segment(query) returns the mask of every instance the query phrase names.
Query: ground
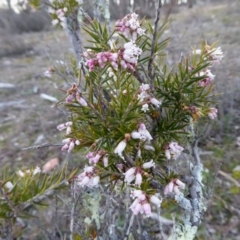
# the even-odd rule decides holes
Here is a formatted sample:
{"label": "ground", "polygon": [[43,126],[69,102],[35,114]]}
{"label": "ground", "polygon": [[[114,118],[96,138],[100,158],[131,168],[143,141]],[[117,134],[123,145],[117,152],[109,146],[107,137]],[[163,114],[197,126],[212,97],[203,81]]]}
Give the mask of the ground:
{"label": "ground", "polygon": [[[205,137],[201,144],[201,150],[204,163],[214,174],[206,173],[206,177],[209,181],[210,186],[214,185],[215,189],[209,202],[209,206],[199,239],[239,239],[240,217],[240,200],[237,196],[239,192],[239,180],[233,172],[234,168],[240,165],[240,149],[237,148],[236,139],[240,134],[240,76],[239,72],[240,60],[239,54],[240,50],[240,1],[225,1],[218,4],[199,4],[190,9],[180,7],[170,15],[170,25],[166,35],[172,36],[170,44],[167,50],[169,64],[178,61],[182,52],[184,56],[191,53],[191,48],[198,48],[202,38],[210,44],[217,42],[224,52],[224,59],[221,65],[216,66],[213,71],[216,76],[217,91],[221,94],[218,106],[219,112],[218,120],[206,128]],[[53,30],[44,32],[18,35],[19,41],[23,41],[30,46],[29,50],[21,55],[0,58],[0,168],[7,164],[13,170],[24,167],[42,166],[48,160],[57,157],[62,162],[69,158],[76,159],[76,156],[69,156],[61,152],[58,147],[35,149],[23,151],[22,148],[47,142],[54,143],[60,143],[62,136],[55,127],[66,120],[64,115],[58,109],[53,107],[55,102],[42,98],[40,94],[47,94],[60,100],[64,95],[58,88],[65,87],[62,79],[54,75],[49,79],[42,74],[52,66],[60,66],[59,61],[67,61],[72,53],[71,47],[64,32],[60,30]],[[221,171],[215,176],[220,167]],[[164,19],[164,13],[160,18]]]}

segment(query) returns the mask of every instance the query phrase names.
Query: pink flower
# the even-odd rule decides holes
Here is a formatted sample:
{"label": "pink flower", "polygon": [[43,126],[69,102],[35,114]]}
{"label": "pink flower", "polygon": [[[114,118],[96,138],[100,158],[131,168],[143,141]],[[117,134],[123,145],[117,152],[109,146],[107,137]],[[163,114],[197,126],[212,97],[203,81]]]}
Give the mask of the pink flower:
{"label": "pink flower", "polygon": [[214,119],[217,118],[217,114],[218,110],[215,108],[210,108],[209,111],[208,116],[210,119]]}
{"label": "pink flower", "polygon": [[169,143],[165,146],[165,155],[168,160],[172,159],[170,158],[176,159],[180,156],[181,152],[185,149],[179,145],[178,144],[177,142],[171,142]]}
{"label": "pink flower", "polygon": [[137,39],[138,35],[141,36],[144,34],[144,30],[140,27],[140,24],[137,18],[138,18],[138,15],[134,13],[126,15],[123,19],[117,21],[115,25],[116,32],[117,31],[121,32],[124,34],[126,38],[132,38],[133,42],[134,41]]}
{"label": "pink flower", "polygon": [[72,123],[70,120],[69,122],[67,122],[63,124],[58,125],[57,128],[60,132],[61,131],[65,129],[66,129],[66,135],[70,134],[71,133],[71,129]]}
{"label": "pink flower", "polygon": [[94,164],[95,164],[100,160],[101,156],[101,155],[97,153],[95,156],[89,159],[89,163]]}
{"label": "pink flower", "polygon": [[89,69],[89,71],[93,71],[95,68],[96,67],[104,68],[106,64],[110,64],[109,63],[113,66],[113,68],[117,69],[118,65],[118,55],[117,53],[105,52],[101,52],[97,54],[95,58],[90,59],[86,61],[86,65]]}
{"label": "pink flower", "polygon": [[94,187],[98,185],[100,180],[100,177],[95,173],[97,172],[95,167],[91,166],[87,166],[84,168],[84,172],[79,175],[78,178],[78,185],[82,187],[86,186],[90,187]]}
{"label": "pink flower", "polygon": [[137,167],[134,167],[129,169],[125,172],[124,176],[125,174],[125,183],[126,181],[129,185],[134,179],[135,181],[135,185],[140,186],[142,182],[142,177],[141,173],[142,173],[141,169]]}
{"label": "pink flower", "polygon": [[88,105],[85,99],[81,97],[77,98],[77,100],[82,106],[86,107]]}
{"label": "pink flower", "polygon": [[170,193],[173,193],[177,195],[180,193],[179,188],[181,189],[185,189],[185,184],[181,181],[178,179],[173,179],[165,186],[164,191],[164,195],[166,195]]}
{"label": "pink flower", "polygon": [[125,183],[126,181],[129,185],[130,184],[135,180],[135,184],[136,186],[140,186],[142,183],[142,174],[145,172],[141,169],[148,169],[156,166],[152,159],[151,161],[144,163],[143,163],[141,167],[133,167],[127,170],[124,175],[125,175]]}
{"label": "pink flower", "polygon": [[64,145],[61,149],[62,151],[67,150],[69,154],[73,149],[74,149],[75,145],[80,145],[80,141],[75,139],[67,138],[61,141],[65,144]]}
{"label": "pink flower", "polygon": [[160,207],[161,201],[157,197],[153,195],[147,196],[146,193],[140,190],[134,190],[131,195],[131,196],[134,200],[130,208],[135,216],[136,215],[139,213],[147,215],[148,217],[151,216],[151,207],[149,202],[148,199],[158,207]]}

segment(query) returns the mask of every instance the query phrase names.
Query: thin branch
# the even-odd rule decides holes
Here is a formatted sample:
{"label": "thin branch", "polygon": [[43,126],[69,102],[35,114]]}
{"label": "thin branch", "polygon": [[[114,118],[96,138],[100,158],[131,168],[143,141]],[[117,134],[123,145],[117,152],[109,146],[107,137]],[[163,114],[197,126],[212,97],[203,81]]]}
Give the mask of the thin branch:
{"label": "thin branch", "polygon": [[124,240],[127,240],[129,236],[131,230],[134,220],[134,214],[132,214],[130,220],[128,228],[124,238]]}
{"label": "thin branch", "polygon": [[151,52],[150,59],[148,65],[148,74],[151,79],[151,81],[153,81],[152,77],[153,75],[152,70],[153,72],[152,68],[154,57],[154,51],[156,43],[157,36],[158,22],[159,24],[160,14],[160,10],[162,6],[162,1],[160,0],[158,0],[158,4],[157,8],[156,17],[154,25],[154,31],[152,41],[151,48]]}
{"label": "thin branch", "polygon": [[80,26],[78,20],[78,9],[74,9],[73,13],[66,17],[67,25],[67,34],[72,45],[76,59],[78,64],[81,64],[82,60],[83,52],[82,43],[80,35]]}
{"label": "thin branch", "polygon": [[50,147],[54,146],[55,147],[60,147],[64,145],[62,144],[56,144],[48,143],[44,143],[44,144],[27,147],[21,149],[24,151],[27,150],[38,149]]}

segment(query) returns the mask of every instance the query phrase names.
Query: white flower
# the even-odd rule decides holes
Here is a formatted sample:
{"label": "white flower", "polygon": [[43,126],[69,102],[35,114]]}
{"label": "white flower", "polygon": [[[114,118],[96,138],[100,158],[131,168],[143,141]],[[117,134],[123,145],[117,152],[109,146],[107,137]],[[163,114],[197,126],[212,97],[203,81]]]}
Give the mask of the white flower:
{"label": "white flower", "polygon": [[145,114],[148,110],[149,112],[149,105],[148,104],[144,104],[144,106],[143,104],[141,109]]}
{"label": "white flower", "polygon": [[142,165],[142,168],[147,169],[154,167],[153,168],[155,167],[155,164],[152,159],[151,161],[147,162]]}
{"label": "white flower", "polygon": [[141,138],[139,139],[150,141],[153,139],[151,135],[147,129],[146,128],[145,124],[141,123],[139,127],[138,131],[141,135]]}
{"label": "white flower", "polygon": [[141,134],[139,132],[135,131],[134,130],[131,134],[131,137],[134,139],[140,139],[141,138]]}
{"label": "white flower", "polygon": [[54,26],[58,24],[59,22],[59,20],[58,19],[54,19],[53,21],[52,19],[52,25]]}
{"label": "white flower", "polygon": [[50,6],[47,11],[49,12],[47,13],[54,14],[55,14],[56,11],[52,8]]}
{"label": "white flower", "polygon": [[33,172],[33,176],[39,173],[41,173],[41,169],[37,166],[34,170]]}
{"label": "white flower", "polygon": [[115,154],[117,154],[123,159],[122,153],[126,147],[127,146],[126,141],[127,140],[122,140],[117,146],[114,151]]}
{"label": "white flower", "polygon": [[140,186],[142,182],[142,176],[140,172],[139,171],[136,175],[135,184],[136,186]]}
{"label": "white flower", "polygon": [[131,41],[132,42],[125,43],[124,46],[123,59],[127,62],[133,64],[137,64],[139,54],[140,56],[142,52],[142,51],[139,47],[135,46],[137,45]]}
{"label": "white flower", "polygon": [[144,147],[145,150],[154,151],[155,151],[155,148],[152,146],[145,144]]}
{"label": "white flower", "polygon": [[221,61],[223,57],[223,53],[221,49],[221,47],[217,47],[219,48],[215,48],[211,50],[208,51],[212,53],[210,53],[211,60],[218,62],[219,62]]}
{"label": "white flower", "polygon": [[201,49],[197,49],[192,52],[195,54],[199,55],[203,52],[202,51]]}
{"label": "white flower", "polygon": [[20,177],[24,177],[25,175],[23,171],[19,170],[18,169],[17,173]]}
{"label": "white flower", "polygon": [[7,191],[11,191],[13,189],[14,185],[9,181],[5,183],[5,187],[9,190]]}
{"label": "white flower", "polygon": [[108,166],[108,156],[106,154],[103,158],[103,162],[105,168],[106,167]]}
{"label": "white flower", "polygon": [[135,176],[136,168],[132,168],[128,169],[124,174],[125,176],[125,180],[124,181],[130,184],[135,178]]}
{"label": "white flower", "polygon": [[161,200],[154,195],[153,194],[150,198],[150,201],[156,205],[158,206],[156,207],[160,207],[160,206],[162,202],[162,200]]}
{"label": "white flower", "polygon": [[152,104],[158,108],[159,108],[162,103],[162,102],[158,100],[155,98],[151,98],[150,101]]}

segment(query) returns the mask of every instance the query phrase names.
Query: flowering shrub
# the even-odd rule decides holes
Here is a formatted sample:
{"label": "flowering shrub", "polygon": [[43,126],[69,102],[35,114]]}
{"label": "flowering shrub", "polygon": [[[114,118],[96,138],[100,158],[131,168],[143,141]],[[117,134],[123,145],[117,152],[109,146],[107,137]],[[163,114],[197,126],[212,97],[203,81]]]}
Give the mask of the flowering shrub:
{"label": "flowering shrub", "polygon": [[[180,235],[188,229],[195,233],[195,229],[201,222],[201,217],[205,207],[204,197],[202,191],[202,173],[203,167],[197,151],[197,143],[199,139],[195,132],[195,126],[199,118],[208,117],[212,119],[217,118],[217,109],[212,107],[213,101],[211,94],[214,87],[213,82],[215,77],[210,70],[212,65],[221,62],[223,55],[221,49],[204,43],[201,49],[196,49],[189,56],[181,58],[174,68],[169,69],[162,56],[163,51],[167,44],[169,39],[161,40],[168,23],[164,23],[159,29],[158,24],[161,1],[159,1],[158,12],[154,27],[147,21],[139,22],[137,14],[133,13],[116,22],[114,31],[110,32],[96,20],[87,19],[88,23],[83,28],[90,37],[90,44],[83,49],[80,41],[72,41],[77,59],[77,70],[74,77],[78,80],[65,90],[66,94],[62,103],[68,111],[69,115],[66,123],[59,123],[57,130],[66,130],[61,150],[69,152],[74,151],[81,153],[78,160],[84,168],[73,180],[73,194],[83,191],[87,188],[93,190],[101,186],[111,187],[112,191],[117,191],[121,185],[121,194],[132,199],[129,209],[132,211],[133,216],[141,214],[151,218],[153,212],[160,208],[162,201],[174,199],[176,204],[185,211],[182,221],[184,226],[181,233],[171,233]],[[54,18],[53,25],[59,23],[67,30],[71,40],[76,36],[71,21],[74,8],[79,3],[74,1],[74,6],[68,7],[53,1],[50,11]],[[183,152],[193,156],[192,164],[187,172],[177,164]],[[122,234],[129,234],[125,227]],[[71,224],[71,234],[73,231],[73,224]],[[115,32],[117,38],[112,37]]]}
{"label": "flowering shrub", "polygon": [[[66,90],[65,105],[70,113],[68,122],[58,126],[58,130],[67,129],[66,136],[62,150],[86,152],[86,158],[82,157],[81,161],[85,166],[84,171],[76,178],[76,186],[93,188],[103,184],[117,185],[122,184],[123,190],[130,187],[133,201],[129,209],[136,215],[140,213],[150,217],[152,210],[151,202],[159,208],[164,197],[175,199],[179,206],[186,210],[189,216],[185,223],[186,227],[199,225],[203,209],[204,199],[200,185],[202,181],[201,173],[202,167],[196,148],[198,138],[195,134],[194,126],[199,118],[206,117],[213,119],[217,117],[217,110],[211,106],[212,102],[210,96],[213,89],[213,83],[215,76],[211,72],[211,66],[221,61],[223,56],[221,49],[204,43],[201,50],[197,49],[188,57],[183,57],[174,69],[169,69],[160,56],[169,39],[159,41],[167,25],[167,22],[159,29],[155,29],[147,22],[139,22],[137,14],[132,13],[117,21],[115,31],[118,35],[117,39],[112,38],[113,33],[108,32],[106,26],[102,27],[98,21],[90,19],[84,30],[90,35],[92,46],[88,45],[82,55],[83,64],[78,77],[80,81],[79,85],[73,84],[71,88]],[[194,164],[188,178],[181,177],[181,171],[175,167],[175,163],[184,151],[194,154]],[[189,193],[196,201],[195,206],[185,197]],[[194,197],[193,192],[198,193],[198,198]]]}

